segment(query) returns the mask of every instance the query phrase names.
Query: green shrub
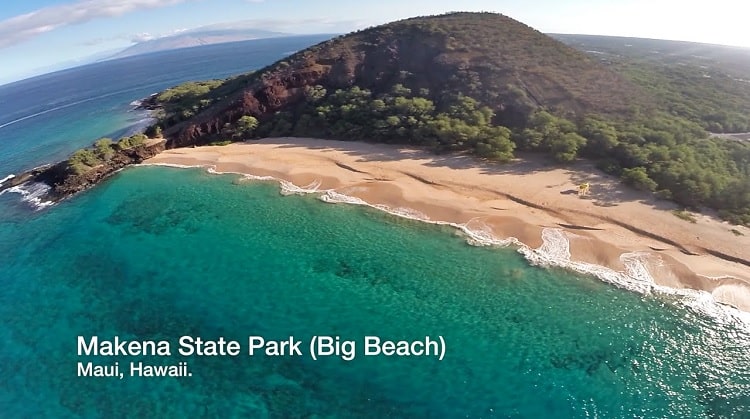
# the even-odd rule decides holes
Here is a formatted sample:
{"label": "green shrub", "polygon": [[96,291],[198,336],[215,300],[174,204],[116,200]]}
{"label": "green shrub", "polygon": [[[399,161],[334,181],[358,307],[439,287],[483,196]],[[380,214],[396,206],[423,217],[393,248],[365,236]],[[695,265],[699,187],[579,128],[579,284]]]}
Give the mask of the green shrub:
{"label": "green shrub", "polygon": [[115,152],[111,138],[101,138],[94,143],[94,151],[99,159],[106,161],[112,158]]}
{"label": "green shrub", "polygon": [[683,220],[688,221],[692,223],[697,223],[697,220],[694,215],[689,212],[685,210],[673,210],[672,213],[677,217]]}
{"label": "green shrub", "polygon": [[636,167],[634,168],[623,169],[621,176],[621,179],[627,184],[637,189],[647,191],[654,191],[658,186],[656,182],[649,178],[645,168],[641,167]]}
{"label": "green shrub", "polygon": [[69,168],[77,175],[82,174],[94,167],[102,163],[102,161],[92,149],[80,149],[73,153],[67,162]]}
{"label": "green shrub", "polygon": [[216,140],[218,141],[213,141],[208,143],[207,145],[212,146],[225,146],[230,144],[234,142],[230,140]]}

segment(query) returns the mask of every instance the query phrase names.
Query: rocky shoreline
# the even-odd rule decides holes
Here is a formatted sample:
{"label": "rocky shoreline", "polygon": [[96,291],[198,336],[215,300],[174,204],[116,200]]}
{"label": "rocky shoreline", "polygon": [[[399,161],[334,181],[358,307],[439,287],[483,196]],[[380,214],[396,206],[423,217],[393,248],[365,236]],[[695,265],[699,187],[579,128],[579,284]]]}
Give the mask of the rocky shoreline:
{"label": "rocky shoreline", "polygon": [[155,156],[166,149],[166,139],[150,139],[143,144],[129,148],[117,150],[108,160],[82,173],[76,173],[70,169],[69,160],[65,160],[57,163],[38,167],[17,175],[0,184],[0,193],[15,187],[22,187],[26,184],[41,183],[50,187],[44,196],[39,197],[42,201],[55,203],[75,194],[81,192],[94,186],[116,172],[130,165],[137,164]]}

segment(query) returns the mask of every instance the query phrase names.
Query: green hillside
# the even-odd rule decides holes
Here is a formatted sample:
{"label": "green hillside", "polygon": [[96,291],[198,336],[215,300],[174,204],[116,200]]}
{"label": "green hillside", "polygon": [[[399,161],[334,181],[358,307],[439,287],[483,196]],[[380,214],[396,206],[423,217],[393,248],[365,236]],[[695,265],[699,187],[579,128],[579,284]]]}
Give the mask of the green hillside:
{"label": "green hillside", "polygon": [[[632,75],[641,71],[653,80],[664,77],[644,65],[629,73],[613,64],[575,49],[507,17],[489,13],[458,13],[399,21],[342,36],[304,50],[259,71],[229,80],[182,85],[154,97],[152,105],[163,108],[160,124],[171,147],[241,140],[255,137],[293,135],[398,143],[431,148],[437,152],[468,152],[501,162],[512,158],[515,149],[543,153],[561,164],[581,157],[596,160],[604,171],[619,175],[627,183],[692,208],[711,207],[733,222],[750,223],[750,146],[746,143],[708,138],[703,120],[675,110],[665,92],[675,91],[668,82],[644,83]],[[716,107],[723,101],[706,92],[702,101]]]}
{"label": "green hillside", "polygon": [[587,53],[647,90],[659,101],[660,107],[673,114],[695,121],[711,132],[720,133],[750,132],[750,49],[718,45],[647,39],[581,35],[556,35],[554,37]]}

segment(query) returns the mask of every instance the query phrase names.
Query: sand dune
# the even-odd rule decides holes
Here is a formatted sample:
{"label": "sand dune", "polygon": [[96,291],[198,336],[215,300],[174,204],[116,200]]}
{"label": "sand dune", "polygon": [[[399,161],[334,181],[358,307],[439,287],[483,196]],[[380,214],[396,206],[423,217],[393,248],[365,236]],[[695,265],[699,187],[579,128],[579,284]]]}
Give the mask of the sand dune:
{"label": "sand dune", "polygon": [[[417,211],[432,220],[486,225],[497,238],[514,237],[531,248],[542,246],[542,232],[546,227],[564,230],[569,242],[572,260],[602,265],[622,272],[625,268],[620,257],[623,253],[640,252],[649,261],[648,268],[658,285],[709,291],[719,301],[750,312],[750,228],[732,226],[706,215],[699,215],[695,224],[678,218],[669,211],[675,208],[672,204],[624,187],[615,179],[595,170],[588,162],[556,168],[534,157],[503,165],[481,161],[467,155],[434,155],[423,151],[386,145],[299,138],[276,138],[222,146],[174,149],[162,153],[145,163],[214,166],[217,171],[272,176],[301,186],[320,181],[320,190],[331,190],[372,203]],[[577,186],[584,182],[591,183],[590,196],[578,197]],[[744,235],[736,235],[732,229]]]}

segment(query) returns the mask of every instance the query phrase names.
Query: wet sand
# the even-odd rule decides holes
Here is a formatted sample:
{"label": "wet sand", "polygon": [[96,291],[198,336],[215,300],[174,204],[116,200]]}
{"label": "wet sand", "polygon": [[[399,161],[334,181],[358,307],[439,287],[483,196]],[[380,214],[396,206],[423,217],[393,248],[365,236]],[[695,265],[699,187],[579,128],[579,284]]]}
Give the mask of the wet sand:
{"label": "wet sand", "polygon": [[[144,163],[212,167],[219,172],[232,172],[274,177],[301,186],[319,183],[319,190],[330,190],[394,209],[408,211],[430,220],[466,224],[471,228],[489,229],[496,238],[514,237],[531,248],[541,247],[543,229],[559,229],[568,237],[572,260],[605,266],[621,272],[627,269],[620,256],[637,252],[641,260],[647,260],[649,272],[657,284],[674,288],[687,288],[707,291],[720,301],[750,312],[750,229],[731,225],[708,215],[696,215],[697,223],[686,222],[670,212],[677,206],[623,186],[617,179],[597,171],[587,161],[565,166],[553,166],[537,157],[529,157],[504,165],[480,160],[466,155],[435,155],[424,151],[387,145],[302,138],[274,138],[228,145],[167,150]],[[591,185],[589,196],[579,197],[576,188],[585,181]]]}

